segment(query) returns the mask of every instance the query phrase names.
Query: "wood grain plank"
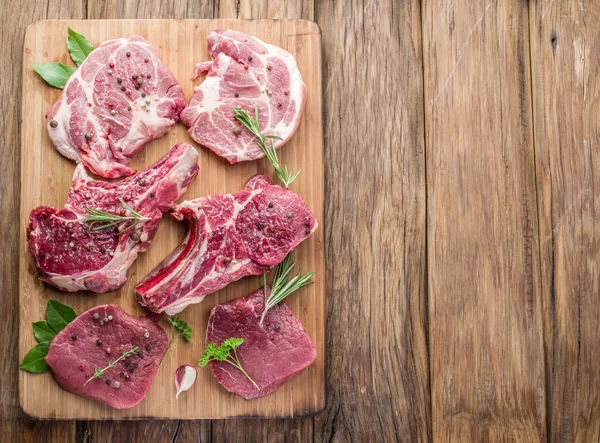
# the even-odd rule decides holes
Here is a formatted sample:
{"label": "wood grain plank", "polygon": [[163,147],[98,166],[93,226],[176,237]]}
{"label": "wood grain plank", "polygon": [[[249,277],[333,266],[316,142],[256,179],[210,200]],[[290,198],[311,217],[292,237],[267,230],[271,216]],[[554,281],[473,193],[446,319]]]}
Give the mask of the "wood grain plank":
{"label": "wood grain plank", "polygon": [[530,14],[536,159],[538,182],[542,282],[545,322],[547,406],[548,414],[548,435],[550,441],[600,441],[600,329],[598,320],[600,316],[600,256],[597,223],[600,218],[600,156],[597,149],[600,144],[600,56],[597,50],[600,44],[600,2],[574,0],[557,2],[540,0],[530,3]]}
{"label": "wood grain plank", "polygon": [[325,61],[326,189],[328,300],[327,335],[327,410],[315,418],[314,438],[318,441],[428,441],[431,436],[427,346],[426,339],[425,168],[421,33],[419,1],[397,1],[318,2],[315,19],[322,29]]}
{"label": "wood grain plank", "polygon": [[219,0],[129,0],[125,1],[121,0],[87,0],[87,10],[89,19],[173,19],[196,18],[213,18],[213,12]]}
{"label": "wood grain plank", "polygon": [[[22,357],[34,344],[30,324],[42,317],[47,298],[53,298],[73,306],[78,313],[102,303],[114,302],[136,316],[146,313],[133,296],[134,285],[179,244],[184,227],[170,219],[163,220],[151,248],[137,259],[129,271],[129,279],[121,289],[109,294],[69,294],[58,291],[40,282],[36,275],[25,237],[29,211],[40,204],[58,207],[63,206],[74,166],[50,147],[43,115],[61,92],[46,86],[28,66],[45,57],[67,63],[66,50],[55,42],[63,41],[68,24],[79,30],[85,26],[87,35],[94,44],[119,36],[139,34],[147,38],[180,81],[186,97],[190,97],[195,83],[188,78],[196,61],[208,59],[206,46],[192,44],[195,40],[205,41],[209,28],[235,28],[276,44],[294,53],[309,91],[303,117],[295,135],[281,152],[281,161],[296,170],[302,169],[304,180],[295,181],[293,190],[302,196],[317,219],[323,221],[323,151],[321,101],[320,38],[317,26],[307,21],[139,20],[75,21],[42,21],[28,30],[25,41],[27,52],[24,69],[22,148],[22,169],[30,172],[21,182],[20,254],[21,298],[20,352]],[[209,311],[217,303],[249,294],[261,286],[261,277],[243,279],[206,298],[204,302],[187,309],[180,315],[194,328],[196,337],[192,343],[174,348],[161,366],[145,401],[128,410],[115,410],[105,405],[66,393],[55,384],[50,375],[19,374],[21,403],[27,412],[36,417],[77,418],[219,418],[239,416],[277,417],[302,416],[321,410],[324,404],[324,357],[325,279],[322,226],[293,252],[300,268],[315,270],[314,284],[303,289],[300,296],[289,298],[289,304],[315,343],[318,356],[312,365],[272,395],[249,402],[222,389],[208,371],[200,371],[196,388],[177,402],[174,398],[173,375],[177,366],[183,363],[194,363],[202,352]],[[231,166],[206,149],[199,148],[201,172],[188,189],[185,198],[191,199],[206,195],[239,191],[250,177],[260,171],[274,176],[273,169],[266,159]],[[168,135],[152,142],[132,162],[133,168],[142,169],[160,158],[177,142],[191,141],[184,125],[175,125]]]}
{"label": "wood grain plank", "polygon": [[543,441],[546,435],[542,320],[532,122],[527,3],[519,0],[482,2],[431,0],[424,3],[423,27],[427,160],[428,230],[428,277],[433,438],[442,441]]}
{"label": "wood grain plank", "polygon": [[[266,421],[246,420],[218,420],[212,422],[212,440],[216,442],[239,442],[243,439],[247,442],[309,442],[313,440],[313,418],[294,418],[292,419],[279,419]],[[249,19],[280,19],[285,18],[314,20],[314,0],[293,1],[279,0],[275,1],[261,0],[257,1],[243,0],[220,0],[218,10],[218,17],[226,19],[232,18]]]}

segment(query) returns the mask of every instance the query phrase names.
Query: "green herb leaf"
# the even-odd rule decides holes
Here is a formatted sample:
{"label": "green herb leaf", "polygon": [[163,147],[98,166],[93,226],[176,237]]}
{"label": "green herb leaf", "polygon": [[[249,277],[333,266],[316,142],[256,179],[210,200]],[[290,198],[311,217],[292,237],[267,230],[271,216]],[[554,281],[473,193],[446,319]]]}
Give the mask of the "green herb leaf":
{"label": "green herb leaf", "polygon": [[[85,221],[90,223],[89,228],[93,231],[100,230],[114,226],[122,222],[127,222],[131,221],[128,226],[119,231],[119,235],[133,228],[140,222],[150,220],[150,218],[143,216],[137,212],[121,198],[118,199],[122,205],[131,215],[129,216],[122,216],[101,211],[97,209],[86,208],[86,210],[89,215]],[[96,223],[104,223],[99,226],[95,226]]]}
{"label": "green herb leaf", "polygon": [[[238,107],[234,108],[234,118],[247,128],[255,137],[255,141],[261,148],[266,157],[275,169],[276,175],[286,188],[297,178],[301,170],[295,173],[291,173],[288,169],[286,165],[282,167],[279,162],[278,156],[272,140],[282,140],[281,137],[273,135],[265,135],[261,132],[259,124],[258,107],[255,105],[255,119],[251,118],[247,110]],[[266,143],[268,138],[271,143]]]}
{"label": "green herb leaf", "polygon": [[31,66],[47,83],[56,88],[63,89],[65,86],[69,78],[76,70],[75,68],[56,62],[47,62],[49,63],[35,64]]}
{"label": "green herb leaf", "polygon": [[94,374],[85,382],[83,386],[87,385],[90,381],[94,379],[98,379],[102,378],[103,374],[109,369],[114,368],[115,364],[120,361],[131,356],[131,355],[135,355],[140,352],[139,347],[135,346],[130,349],[122,351],[122,356],[115,360],[110,359],[107,366],[104,368],[95,368]]}
{"label": "green herb leaf", "polygon": [[56,333],[50,327],[46,321],[40,321],[32,324],[34,336],[39,343],[47,342],[51,342],[56,335]]}
{"label": "green herb leaf", "polygon": [[77,66],[80,66],[87,57],[94,49],[92,45],[87,39],[86,37],[81,34],[74,31],[69,27],[68,30],[68,36],[67,45],[70,56]]}
{"label": "green herb leaf", "polygon": [[46,309],[46,322],[55,333],[59,333],[69,323],[75,319],[77,315],[71,307],[58,302],[55,300],[49,300]]}
{"label": "green herb leaf", "polygon": [[184,321],[177,316],[169,317],[169,321],[174,328],[189,342],[191,342],[193,332],[191,327]]}
{"label": "green herb leaf", "polygon": [[260,322],[261,327],[267,312],[273,307],[288,297],[288,296],[302,287],[314,283],[309,280],[313,277],[314,273],[310,272],[302,276],[300,269],[297,275],[288,280],[288,276],[296,264],[291,259],[291,254],[288,254],[284,260],[278,265],[275,271],[270,293],[267,297],[267,290],[266,273],[263,274],[264,284],[264,307]]}
{"label": "green herb leaf", "polygon": [[45,356],[47,355],[50,343],[48,342],[43,342],[38,344],[30,350],[21,363],[20,368],[29,372],[36,373],[43,373],[48,371],[48,367],[44,359]]}
{"label": "green herb leaf", "polygon": [[199,360],[198,364],[202,369],[211,361],[218,361],[225,362],[233,366],[242,372],[255,387],[258,391],[260,388],[244,369],[237,355],[237,348],[244,343],[244,339],[240,338],[227,338],[219,347],[214,343],[209,343]]}

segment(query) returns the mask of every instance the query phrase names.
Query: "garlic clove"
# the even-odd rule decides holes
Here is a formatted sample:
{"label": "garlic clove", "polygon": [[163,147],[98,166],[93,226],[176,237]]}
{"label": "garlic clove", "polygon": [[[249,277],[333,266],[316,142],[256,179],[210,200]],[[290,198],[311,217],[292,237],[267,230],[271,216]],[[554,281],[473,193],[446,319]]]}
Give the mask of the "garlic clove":
{"label": "garlic clove", "polygon": [[188,390],[192,387],[196,380],[197,376],[197,372],[196,368],[188,365],[182,365],[177,368],[175,376],[175,383],[177,391],[176,398],[177,400],[180,393]]}

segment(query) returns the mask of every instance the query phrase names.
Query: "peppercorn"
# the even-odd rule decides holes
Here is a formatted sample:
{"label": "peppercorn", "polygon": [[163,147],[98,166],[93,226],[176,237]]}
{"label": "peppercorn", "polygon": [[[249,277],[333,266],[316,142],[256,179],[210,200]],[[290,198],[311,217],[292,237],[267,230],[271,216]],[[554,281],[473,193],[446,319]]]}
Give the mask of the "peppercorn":
{"label": "peppercorn", "polygon": [[124,372],[121,372],[119,373],[120,377],[124,377]]}
{"label": "peppercorn", "polygon": [[280,327],[278,324],[277,326],[275,326],[274,330],[276,331],[274,332],[278,332],[280,331]]}
{"label": "peppercorn", "polygon": [[248,61],[252,61],[253,59],[252,55],[251,57],[250,55],[248,58]]}
{"label": "peppercorn", "polygon": [[153,192],[151,192],[150,195],[150,197],[155,197],[155,193]]}
{"label": "peppercorn", "polygon": [[269,202],[268,205],[269,208],[272,208],[273,207],[273,203],[271,202]]}
{"label": "peppercorn", "polygon": [[92,137],[93,136],[89,133],[85,133],[84,136],[84,137],[86,140],[90,140]]}
{"label": "peppercorn", "polygon": [[286,214],[288,219],[291,219],[292,218],[292,214],[291,212],[287,212],[287,214]]}
{"label": "peppercorn", "polygon": [[52,128],[56,128],[58,125],[57,121],[53,120],[52,119],[49,123]]}
{"label": "peppercorn", "polygon": [[131,109],[131,106],[128,106],[127,109],[129,111],[131,111],[132,107]]}
{"label": "peppercorn", "polygon": [[126,360],[125,362],[125,366],[128,367],[130,366],[130,362]]}
{"label": "peppercorn", "polygon": [[145,58],[144,61],[146,63],[148,63],[149,59],[147,58]]}
{"label": "peppercorn", "polygon": [[77,338],[78,337],[74,334],[71,334],[71,338],[72,340],[76,340]]}
{"label": "peppercorn", "polygon": [[121,78],[117,78],[117,83],[120,83],[118,84],[122,83],[122,79]]}
{"label": "peppercorn", "polygon": [[224,260],[224,264],[229,265],[232,261],[233,260],[229,257],[226,257]]}
{"label": "peppercorn", "polygon": [[261,223],[258,224],[258,229],[263,229],[264,225]]}
{"label": "peppercorn", "polygon": [[277,106],[279,108],[283,105],[280,103],[278,103]]}
{"label": "peppercorn", "polygon": [[97,312],[93,314],[93,319],[97,320],[99,318],[99,314]]}
{"label": "peppercorn", "polygon": [[132,77],[133,81],[134,80],[138,79],[139,76],[136,74],[135,73]]}
{"label": "peppercorn", "polygon": [[100,250],[100,252],[104,254],[106,251],[107,250],[103,247],[101,247]]}
{"label": "peppercorn", "polygon": [[306,231],[305,229],[305,234],[308,235],[309,235],[311,231],[307,229]]}
{"label": "peppercorn", "polygon": [[237,93],[234,93],[234,95],[236,98],[239,97],[239,93],[235,92]]}
{"label": "peppercorn", "polygon": [[121,89],[123,91],[127,90],[126,89],[125,86],[121,86],[120,90]]}
{"label": "peppercorn", "polygon": [[134,371],[133,367],[132,369],[131,367],[129,370],[130,373],[133,373]]}
{"label": "peppercorn", "polygon": [[97,342],[96,340],[97,345],[102,345],[103,341],[101,339],[97,339]]}
{"label": "peppercorn", "polygon": [[141,95],[142,98],[145,98],[146,96],[145,92],[144,94],[143,92]]}
{"label": "peppercorn", "polygon": [[[137,354],[140,359],[143,358],[143,354],[144,353],[140,352]],[[136,366],[137,368],[137,363],[135,364]]]}
{"label": "peppercorn", "polygon": [[140,85],[138,84],[136,84],[135,87],[136,90],[139,90],[140,89]]}
{"label": "peppercorn", "polygon": [[127,57],[130,57],[131,55],[130,51],[129,53],[128,51],[126,54]]}
{"label": "peppercorn", "polygon": [[304,224],[306,227],[310,226],[310,222],[309,221],[305,221]]}
{"label": "peppercorn", "polygon": [[267,65],[267,70],[270,71],[271,71],[272,68],[271,65]]}
{"label": "peppercorn", "polygon": [[149,344],[148,345],[147,343],[145,347],[146,351],[150,351],[151,347]]}
{"label": "peppercorn", "polygon": [[149,73],[146,77],[148,78],[146,79],[150,79],[151,77],[151,76]]}

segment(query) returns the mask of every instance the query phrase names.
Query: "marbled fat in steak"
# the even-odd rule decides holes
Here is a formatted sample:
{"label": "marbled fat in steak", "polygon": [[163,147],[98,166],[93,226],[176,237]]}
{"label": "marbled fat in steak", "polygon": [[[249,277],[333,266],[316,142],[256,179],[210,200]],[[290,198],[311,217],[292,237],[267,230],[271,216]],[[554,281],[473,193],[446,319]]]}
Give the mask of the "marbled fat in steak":
{"label": "marbled fat in steak", "polygon": [[59,100],[47,115],[49,135],[58,151],[67,158],[83,163],[100,176],[111,178],[131,175],[137,172],[127,166],[131,158],[135,155],[149,142],[165,134],[178,120],[185,103],[182,88],[148,42],[138,35],[104,42],[90,54],[68,81]]}
{"label": "marbled fat in steak", "polygon": [[170,315],[181,311],[190,304],[201,302],[206,296],[245,276],[262,274],[278,264],[317,228],[317,222],[301,197],[288,190],[274,185],[265,175],[257,175],[250,180],[244,190],[235,194],[220,194],[184,202],[174,208],[172,214],[177,220],[188,220],[188,230],[183,242],[135,288],[141,304],[158,313],[163,311]]}
{"label": "marbled fat in steak", "polygon": [[233,118],[233,109],[238,106],[249,111],[251,116],[255,116],[254,107],[258,106],[260,128],[264,134],[279,136],[281,141],[274,140],[274,147],[280,147],[290,139],[299,125],[306,101],[306,88],[293,56],[283,49],[263,42],[256,38],[240,32],[217,30],[209,33],[208,40],[209,53],[213,60],[197,65],[195,76],[208,71],[207,79],[197,87],[189,105],[181,114],[181,121],[188,126],[191,137],[231,163],[256,159],[264,157],[264,153],[256,143],[252,134]]}
{"label": "marbled fat in steak", "polygon": [[206,344],[213,343],[219,345],[229,337],[243,338],[244,342],[236,351],[243,368],[259,387],[258,389],[238,370],[228,363],[214,361],[210,363],[211,369],[218,382],[226,389],[239,395],[246,399],[251,399],[268,395],[277,390],[283,383],[297,375],[316,359],[316,350],[310,338],[299,320],[294,316],[285,300],[268,311],[261,327],[260,320],[263,309],[263,288],[244,298],[239,298],[228,303],[216,305],[212,310],[209,318],[206,337]]}
{"label": "marbled fat in steak", "polygon": [[[115,305],[105,305],[95,307],[79,316],[56,336],[51,343],[45,360],[50,368],[57,383],[66,391],[104,402],[117,409],[131,408],[145,398],[155,376],[160,362],[167,348],[168,338],[162,328],[150,317],[133,317]],[[115,367],[107,369],[101,378],[95,378],[87,382],[94,374],[96,368],[105,369],[112,359]],[[136,347],[139,353],[117,361],[122,355],[123,351],[130,351]]]}
{"label": "marbled fat in steak", "polygon": [[[122,286],[127,278],[127,271],[139,254],[148,248],[163,216],[185,191],[198,172],[198,152],[188,144],[179,144],[155,164],[134,176],[110,183],[92,179],[81,164],[77,166],[65,208],[58,210],[44,206],[34,209],[30,215],[30,224],[27,229],[28,243],[41,279],[50,284],[66,291],[89,290],[100,293],[112,291]],[[120,197],[136,211],[151,220],[139,222],[134,228],[119,234],[119,230],[123,230],[132,223],[126,220],[115,226],[99,230],[90,230],[86,208],[98,209],[112,214],[130,215],[120,202]]]}

